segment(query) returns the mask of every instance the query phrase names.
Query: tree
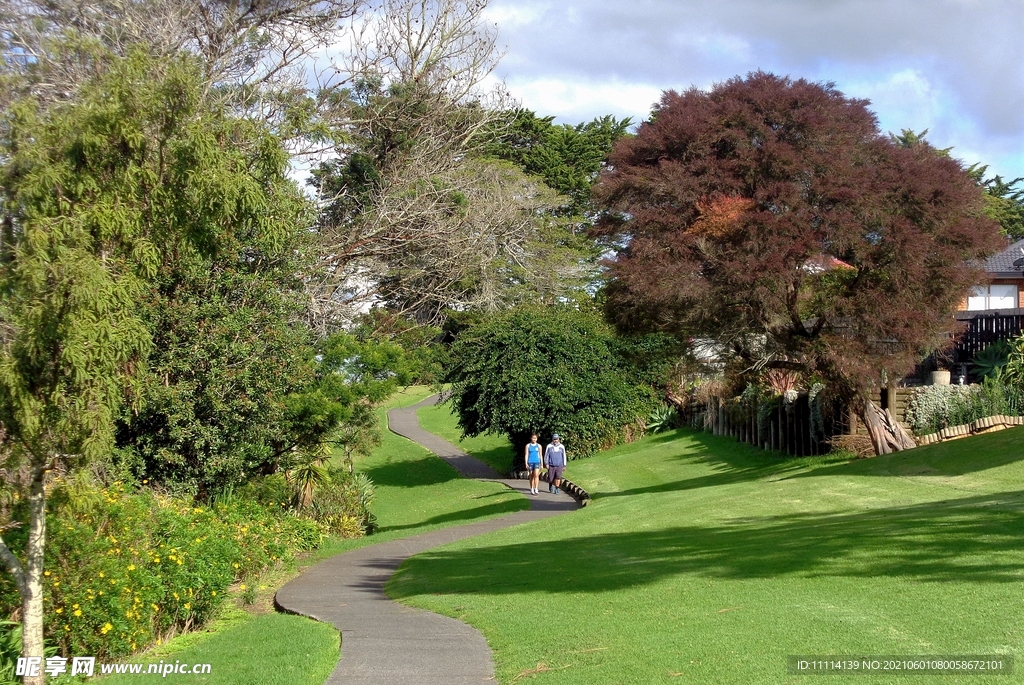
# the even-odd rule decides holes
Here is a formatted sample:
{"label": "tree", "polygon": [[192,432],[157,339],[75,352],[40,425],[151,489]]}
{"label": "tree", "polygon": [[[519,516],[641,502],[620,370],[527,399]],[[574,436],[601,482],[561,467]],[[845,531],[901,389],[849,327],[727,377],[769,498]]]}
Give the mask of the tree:
{"label": "tree", "polygon": [[1004,235],[1013,240],[1024,239],[1024,188],[1018,187],[1024,177],[1019,177],[1009,181],[1004,180],[999,174],[986,179],[987,165],[974,164],[966,170],[984,190],[986,203],[985,212],[988,217],[998,222]]}
{"label": "tree", "polygon": [[[237,480],[241,472],[271,462],[266,453],[321,448],[359,401],[375,398],[403,376],[382,366],[394,358],[392,350],[354,349],[329,340],[318,350],[301,317],[301,248],[311,221],[306,198],[286,175],[287,156],[279,139],[260,123],[232,116],[202,97],[203,71],[196,61],[184,57],[157,65],[144,53],[110,60],[110,70],[83,84],[77,101],[40,109],[32,99],[19,100],[4,116],[0,176],[0,426],[3,487],[29,503],[29,536],[22,560],[0,540],[0,552],[23,598],[25,655],[42,655],[42,563],[45,540],[46,473],[66,471],[108,455],[116,437],[124,450],[138,450],[159,476],[194,482],[208,491]],[[337,358],[344,360],[327,369],[323,361]],[[23,522],[3,520],[0,528]]]}
{"label": "tree", "polygon": [[204,76],[203,96],[230,101],[236,108],[282,123],[282,106],[304,90],[313,53],[336,43],[361,4],[358,0],[291,0],[223,2],[219,0],[13,0],[0,8],[0,45],[5,58],[0,73],[8,78],[0,98],[30,92],[43,103],[61,102],[74,97],[79,87],[113,59],[141,50],[163,59],[181,56],[199,58]]}
{"label": "tree", "polygon": [[453,345],[447,380],[452,383],[452,403],[461,429],[468,436],[490,433],[507,435],[513,447],[511,467],[521,464],[523,449],[534,431],[547,441],[554,432],[560,433],[574,458],[584,457],[626,435],[630,426],[647,417],[652,397],[650,390],[637,382],[617,354],[617,341],[596,312],[583,312],[566,307],[524,307],[492,315],[463,331]]}
{"label": "tree", "polygon": [[[373,16],[339,77],[348,87],[323,98],[336,103],[335,158],[316,168],[313,181],[325,209],[319,228],[326,275],[318,291],[322,327],[348,322],[365,303],[383,304],[422,323],[439,323],[448,309],[493,311],[535,298],[554,300],[588,280],[589,271],[579,263],[574,237],[553,212],[568,202],[545,184],[487,153],[498,132],[507,128],[510,114],[503,91],[484,88],[484,80],[496,64],[495,31],[483,19],[486,2],[455,0],[387,0]],[[550,278],[556,270],[566,279]]]}
{"label": "tree", "polygon": [[511,114],[511,121],[494,132],[494,140],[486,148],[487,154],[516,163],[528,174],[539,177],[550,187],[570,201],[562,212],[570,216],[581,217],[591,211],[591,188],[615,142],[625,135],[632,123],[629,118],[622,119],[606,116],[573,126],[567,124],[555,125],[553,116],[541,117],[526,109],[516,109]]}
{"label": "tree", "polygon": [[[82,106],[64,106],[42,117],[32,101],[18,101],[5,113],[0,192],[3,229],[0,259],[0,424],[3,470],[15,477],[3,483],[29,502],[28,541],[22,560],[0,539],[0,556],[13,577],[22,600],[24,655],[43,656],[43,561],[46,539],[46,479],[49,472],[72,468],[107,451],[113,440],[113,416],[133,373],[149,345],[149,334],[133,308],[159,261],[145,204],[140,196],[137,159],[146,153],[149,141],[109,95],[130,93],[140,65],[128,64],[116,76],[86,89]],[[145,97],[162,102],[179,83],[147,84]],[[44,682],[41,675],[25,682]]]}
{"label": "tree", "polygon": [[982,279],[976,263],[1001,245],[996,225],[983,216],[983,196],[959,163],[924,143],[902,148],[881,135],[865,101],[847,98],[830,84],[815,84],[758,72],[717,85],[709,91],[667,92],[635,138],[620,140],[597,187],[597,197],[610,209],[598,232],[618,252],[609,264],[608,315],[624,330],[659,330],[716,341],[735,373],[748,376],[762,369],[781,368],[832,381],[838,389],[851,394],[903,376],[922,357],[943,344],[955,326],[952,314],[969,289]]}
{"label": "tree", "polygon": [[[1024,177],[1019,177],[1006,182],[1000,175],[986,178],[988,166],[975,162],[966,169],[967,174],[985,191],[985,215],[1000,224],[1004,235],[1013,240],[1024,238],[1024,188],[1017,187]],[[927,145],[927,129],[917,133],[909,129],[903,129],[899,135],[889,133],[889,139],[900,147],[911,148],[920,145]],[[953,147],[932,150],[936,153],[948,157]]]}

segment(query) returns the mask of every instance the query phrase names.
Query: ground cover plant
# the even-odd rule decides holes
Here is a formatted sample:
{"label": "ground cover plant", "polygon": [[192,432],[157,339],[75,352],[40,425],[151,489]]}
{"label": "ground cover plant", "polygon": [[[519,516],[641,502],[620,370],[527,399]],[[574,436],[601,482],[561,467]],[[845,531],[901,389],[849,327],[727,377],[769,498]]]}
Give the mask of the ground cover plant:
{"label": "ground cover plant", "polygon": [[[842,456],[788,459],[685,428],[652,436],[570,465],[568,475],[595,496],[591,506],[581,511],[470,539],[418,555],[404,564],[388,587],[389,595],[406,603],[459,618],[481,629],[494,651],[499,682],[578,683],[785,683],[787,654],[909,654],[1019,653],[1024,644],[1022,524],[1024,520],[1024,430],[1014,429],[867,460],[850,461]],[[924,683],[930,679],[858,676],[856,683]],[[494,583],[496,568],[516,583]],[[983,678],[957,676],[957,683],[983,682]]]}
{"label": "ground cover plant", "polygon": [[[202,683],[230,685],[243,682],[276,683],[322,683],[338,659],[337,631],[331,626],[296,616],[285,616],[271,612],[272,598],[276,589],[294,575],[294,571],[258,585],[257,601],[245,609],[230,605],[207,632],[184,635],[139,657],[143,661],[176,660],[191,663],[212,663],[210,676],[169,675],[164,680],[169,683]],[[525,509],[529,506],[525,498],[498,484],[462,479],[450,466],[421,447],[386,430],[378,447],[369,455],[355,458],[356,471],[369,474],[375,482],[373,509],[377,523],[376,533],[360,539],[331,540],[296,565],[299,570],[330,556],[362,546]],[[432,394],[426,387],[414,387],[398,393],[378,409],[380,421],[385,425],[387,408],[411,405]],[[246,679],[254,654],[266,679]],[[134,682],[133,676],[116,676],[104,681],[113,685]],[[340,465],[344,455],[335,455]]]}

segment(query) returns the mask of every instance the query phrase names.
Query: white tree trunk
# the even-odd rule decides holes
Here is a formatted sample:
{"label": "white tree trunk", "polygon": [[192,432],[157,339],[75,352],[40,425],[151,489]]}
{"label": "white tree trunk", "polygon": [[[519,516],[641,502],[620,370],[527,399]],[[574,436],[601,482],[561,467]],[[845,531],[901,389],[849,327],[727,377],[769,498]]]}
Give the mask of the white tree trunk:
{"label": "white tree trunk", "polygon": [[[40,466],[33,469],[32,479],[29,495],[29,507],[30,513],[28,542],[25,557],[23,590],[22,595],[23,655],[44,657],[44,634],[43,571],[46,525],[46,507],[44,483],[46,470]],[[25,677],[23,681],[26,685],[44,685],[45,675],[41,669],[37,677]]]}

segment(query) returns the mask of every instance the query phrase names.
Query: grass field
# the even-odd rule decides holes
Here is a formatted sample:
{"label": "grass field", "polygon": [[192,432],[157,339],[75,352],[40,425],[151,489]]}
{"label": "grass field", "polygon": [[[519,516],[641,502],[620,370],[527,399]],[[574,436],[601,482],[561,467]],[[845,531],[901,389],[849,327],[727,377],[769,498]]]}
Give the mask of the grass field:
{"label": "grass field", "polygon": [[501,474],[507,473],[511,465],[511,445],[506,437],[495,435],[483,435],[461,440],[461,431],[456,424],[456,419],[451,413],[451,407],[447,404],[420,408],[417,413],[422,427],[426,430],[436,434],[457,445],[464,451],[489,464]]}
{"label": "grass field", "polygon": [[[255,685],[322,684],[337,663],[339,639],[335,628],[301,617],[272,613],[271,604],[274,591],[295,572],[286,570],[262,581],[262,590],[255,612],[234,605],[226,607],[208,631],[185,634],[132,660],[212,664],[210,675],[169,675],[160,682],[218,685]],[[414,387],[396,395],[380,411],[383,442],[370,456],[356,459],[356,469],[367,473],[377,486],[372,510],[377,517],[378,533],[362,539],[331,541],[302,563],[301,567],[354,548],[529,508],[526,498],[496,483],[483,483],[461,478],[454,469],[425,449],[386,430],[386,408],[411,405],[431,394],[427,388]],[[127,685],[138,681],[139,676],[104,677],[103,682],[112,685]]]}
{"label": "grass field", "polygon": [[[412,557],[388,585],[388,594],[409,604],[457,617],[481,629],[493,648],[500,683],[818,683],[815,677],[786,675],[786,655],[841,654],[915,655],[1024,654],[1024,429],[1015,429],[867,460],[825,458],[786,460],[723,438],[685,431],[657,435],[569,465],[567,475],[592,493],[593,505],[577,512],[470,539]],[[829,683],[936,683],[936,676],[828,676]],[[950,683],[1023,682],[1020,673],[1009,677],[950,676],[938,679]]]}

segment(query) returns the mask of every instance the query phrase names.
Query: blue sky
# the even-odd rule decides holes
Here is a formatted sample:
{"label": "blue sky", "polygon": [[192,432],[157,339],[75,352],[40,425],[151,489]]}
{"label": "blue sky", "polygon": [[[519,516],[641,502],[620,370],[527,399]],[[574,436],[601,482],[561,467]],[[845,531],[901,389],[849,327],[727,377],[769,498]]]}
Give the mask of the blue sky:
{"label": "blue sky", "polygon": [[981,162],[1006,178],[1024,175],[1024,0],[633,0],[492,0],[487,17],[497,24],[506,53],[495,73],[526,108],[571,124],[608,113],[643,120],[663,90],[708,86],[759,69],[815,81],[832,81],[848,95],[869,99],[884,131],[929,129],[928,139],[938,147],[954,146],[953,155],[968,163]]}

